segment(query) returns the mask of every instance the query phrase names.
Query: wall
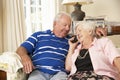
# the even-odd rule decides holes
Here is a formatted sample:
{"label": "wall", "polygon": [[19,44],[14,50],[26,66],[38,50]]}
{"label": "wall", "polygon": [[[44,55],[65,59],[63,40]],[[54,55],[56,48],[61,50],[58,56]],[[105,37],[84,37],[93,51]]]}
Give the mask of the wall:
{"label": "wall", "polygon": [[0,0],[0,54],[2,51],[2,0]]}
{"label": "wall", "polygon": [[[92,17],[96,16],[100,16],[102,15],[106,16],[106,20],[109,21],[115,21],[120,22],[120,4],[119,6],[120,0],[93,0],[94,3],[93,4],[85,5],[82,6],[82,10],[86,13],[86,16],[94,16]],[[74,10],[73,6],[68,6],[68,13],[70,13]]]}

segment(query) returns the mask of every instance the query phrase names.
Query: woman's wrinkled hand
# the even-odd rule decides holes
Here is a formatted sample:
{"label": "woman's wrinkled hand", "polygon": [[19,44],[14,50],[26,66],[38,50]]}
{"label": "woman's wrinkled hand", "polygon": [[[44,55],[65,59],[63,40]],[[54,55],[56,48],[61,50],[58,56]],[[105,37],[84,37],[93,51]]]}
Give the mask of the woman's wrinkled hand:
{"label": "woman's wrinkled hand", "polygon": [[68,43],[69,43],[70,48],[71,48],[75,49],[77,46],[79,42],[77,41],[79,40],[75,40],[74,42],[75,36],[71,37],[73,38],[70,38]]}

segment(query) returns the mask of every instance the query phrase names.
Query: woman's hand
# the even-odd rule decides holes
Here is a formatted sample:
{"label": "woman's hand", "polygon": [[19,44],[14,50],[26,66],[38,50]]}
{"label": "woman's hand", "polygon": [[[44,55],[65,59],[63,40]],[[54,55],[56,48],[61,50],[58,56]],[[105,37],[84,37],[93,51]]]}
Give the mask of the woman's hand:
{"label": "woman's hand", "polygon": [[120,57],[116,57],[114,60],[114,64],[117,68],[120,74]]}
{"label": "woman's hand", "polygon": [[74,50],[77,46],[78,45],[78,41],[76,36],[72,36],[74,37],[70,38],[68,44],[69,42],[70,49]]}

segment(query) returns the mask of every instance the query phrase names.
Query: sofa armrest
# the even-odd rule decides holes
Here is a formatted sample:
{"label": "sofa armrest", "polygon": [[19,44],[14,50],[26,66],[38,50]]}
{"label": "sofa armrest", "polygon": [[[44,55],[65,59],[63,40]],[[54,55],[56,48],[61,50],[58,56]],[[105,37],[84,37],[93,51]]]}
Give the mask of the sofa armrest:
{"label": "sofa armrest", "polygon": [[120,35],[111,35],[106,37],[108,37],[108,38],[112,40],[113,44],[117,47],[115,48],[120,48]]}
{"label": "sofa armrest", "polygon": [[0,70],[2,70],[6,72],[7,74],[7,80],[26,80],[26,75],[22,70],[23,65],[22,65],[20,56],[18,55],[14,52],[5,52],[1,55],[0,56]]}

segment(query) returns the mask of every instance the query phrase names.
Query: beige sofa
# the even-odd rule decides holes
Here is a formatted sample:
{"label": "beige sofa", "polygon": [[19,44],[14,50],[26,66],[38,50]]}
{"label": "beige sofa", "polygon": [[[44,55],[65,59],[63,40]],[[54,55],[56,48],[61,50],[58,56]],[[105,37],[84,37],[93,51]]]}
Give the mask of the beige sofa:
{"label": "beige sofa", "polygon": [[22,65],[20,57],[14,52],[5,52],[1,55],[0,56],[0,70],[5,71],[7,74],[7,80],[26,80],[26,75],[22,70],[23,65]]}
{"label": "beige sofa", "polygon": [[115,45],[119,52],[120,54],[120,35],[111,35],[106,37],[108,37],[108,38],[112,40],[113,44]]}
{"label": "beige sofa", "polygon": [[[2,53],[4,54],[0,56],[0,70],[6,71],[7,73],[7,80],[26,80],[26,76],[25,73],[23,73],[21,68],[23,67],[21,63],[21,60],[19,56],[14,52],[4,52],[6,53]],[[116,47],[119,51],[120,53],[120,35],[110,35],[112,36],[107,36],[108,38],[112,40]]]}
{"label": "beige sofa", "polygon": [[112,41],[116,47],[116,48],[120,48],[120,35],[111,35],[106,37],[108,37],[108,38],[112,40]]}

